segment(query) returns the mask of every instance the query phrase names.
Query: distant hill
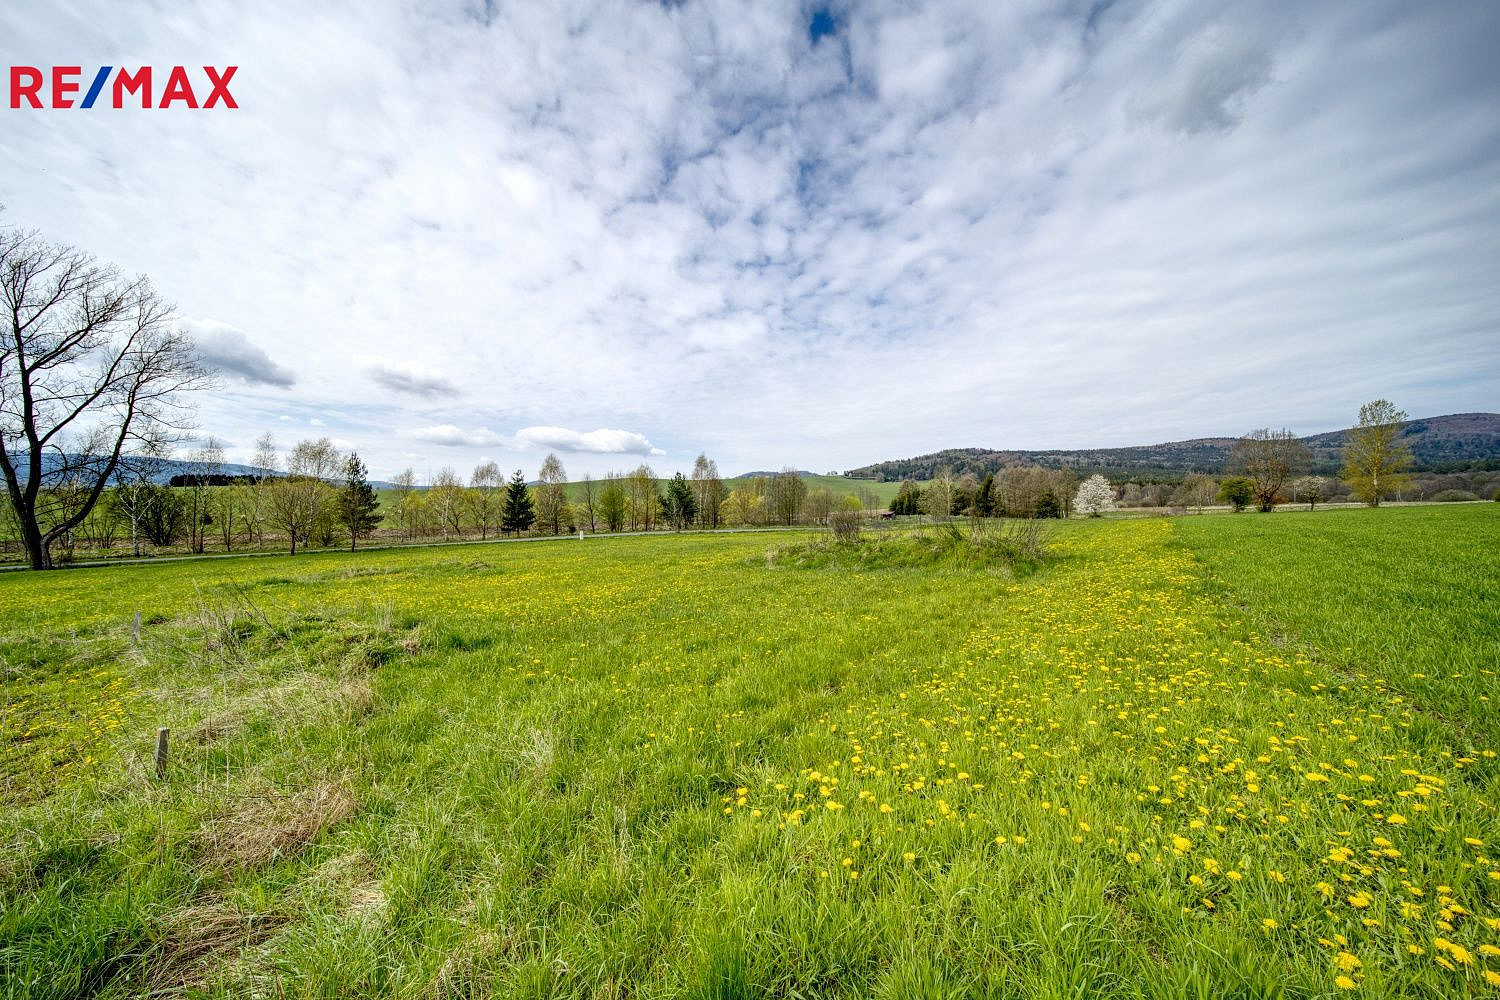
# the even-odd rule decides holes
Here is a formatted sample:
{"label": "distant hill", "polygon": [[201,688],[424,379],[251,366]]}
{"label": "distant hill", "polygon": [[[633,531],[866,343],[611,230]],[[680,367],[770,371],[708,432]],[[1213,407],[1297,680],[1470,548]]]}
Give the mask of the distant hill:
{"label": "distant hill", "polygon": [[[1082,474],[1102,473],[1112,479],[1174,480],[1191,471],[1218,473],[1224,469],[1236,438],[1214,437],[1109,449],[1043,450],[950,449],[908,459],[877,463],[844,472],[846,477],[890,481],[931,479],[943,466],[957,474],[984,475],[1008,466],[1027,465],[1073,469]],[[1419,471],[1448,471],[1471,468],[1500,468],[1500,413],[1466,413],[1415,419],[1404,425],[1403,439],[1413,454],[1414,468]],[[1302,438],[1313,454],[1313,472],[1332,473],[1340,467],[1349,428]]]}

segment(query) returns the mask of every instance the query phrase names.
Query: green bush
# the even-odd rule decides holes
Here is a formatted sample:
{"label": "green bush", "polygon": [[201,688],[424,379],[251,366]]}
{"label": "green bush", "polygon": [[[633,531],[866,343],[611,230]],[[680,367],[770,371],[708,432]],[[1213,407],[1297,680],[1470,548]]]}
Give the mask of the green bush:
{"label": "green bush", "polygon": [[1253,501],[1255,495],[1253,482],[1246,477],[1231,477],[1225,479],[1220,486],[1218,495],[1219,499],[1230,504],[1236,513],[1242,511]]}
{"label": "green bush", "polygon": [[826,537],[778,546],[765,552],[766,565],[807,569],[840,568],[867,570],[930,568],[961,570],[998,570],[1020,577],[1038,569],[1046,555],[1046,531],[1034,520],[992,520],[972,522],[969,528],[950,523],[933,529],[866,535],[854,541]]}

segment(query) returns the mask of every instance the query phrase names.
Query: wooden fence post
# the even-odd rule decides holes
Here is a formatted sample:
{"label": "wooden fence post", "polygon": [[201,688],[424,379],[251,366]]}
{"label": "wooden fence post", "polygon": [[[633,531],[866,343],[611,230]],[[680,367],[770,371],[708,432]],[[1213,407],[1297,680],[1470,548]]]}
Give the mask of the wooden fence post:
{"label": "wooden fence post", "polygon": [[154,758],[156,775],[158,779],[165,779],[168,759],[169,727],[159,727],[157,731],[155,753]]}

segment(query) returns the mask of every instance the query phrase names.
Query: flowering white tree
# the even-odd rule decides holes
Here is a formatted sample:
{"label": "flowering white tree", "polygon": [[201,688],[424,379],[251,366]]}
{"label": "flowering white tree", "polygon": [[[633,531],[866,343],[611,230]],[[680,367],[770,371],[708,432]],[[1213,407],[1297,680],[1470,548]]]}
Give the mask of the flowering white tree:
{"label": "flowering white tree", "polygon": [[1108,480],[1101,475],[1095,474],[1086,479],[1079,487],[1074,500],[1074,508],[1090,516],[1100,516],[1102,512],[1114,509],[1114,497],[1113,490]]}

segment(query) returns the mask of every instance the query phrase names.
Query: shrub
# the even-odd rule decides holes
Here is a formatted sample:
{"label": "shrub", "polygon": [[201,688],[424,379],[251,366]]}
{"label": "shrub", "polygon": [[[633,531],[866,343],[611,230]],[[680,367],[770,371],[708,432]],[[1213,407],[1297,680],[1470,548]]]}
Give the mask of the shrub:
{"label": "shrub", "polygon": [[1255,487],[1252,481],[1244,477],[1231,477],[1226,479],[1221,483],[1218,495],[1220,499],[1230,504],[1235,512],[1243,511],[1255,498]]}
{"label": "shrub", "polygon": [[1463,502],[1476,501],[1480,499],[1477,495],[1469,491],[1457,489],[1445,489],[1427,498],[1432,502]]}
{"label": "shrub", "polygon": [[863,515],[860,510],[841,507],[832,511],[828,517],[828,525],[830,533],[836,542],[848,544],[859,542],[862,525]]}
{"label": "shrub", "polygon": [[967,571],[982,570],[997,571],[1013,577],[1023,576],[1039,568],[1047,553],[1045,529],[1035,520],[974,520],[968,529],[951,523],[929,530],[880,533],[846,545],[827,537],[779,546],[765,552],[766,565],[806,569],[839,568],[870,570],[933,568]]}

